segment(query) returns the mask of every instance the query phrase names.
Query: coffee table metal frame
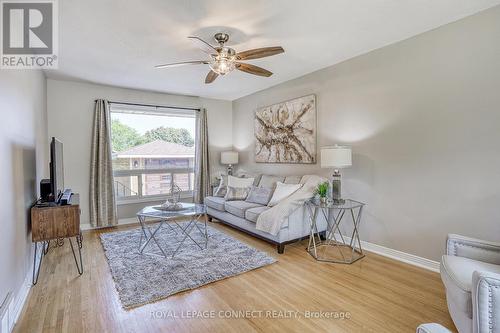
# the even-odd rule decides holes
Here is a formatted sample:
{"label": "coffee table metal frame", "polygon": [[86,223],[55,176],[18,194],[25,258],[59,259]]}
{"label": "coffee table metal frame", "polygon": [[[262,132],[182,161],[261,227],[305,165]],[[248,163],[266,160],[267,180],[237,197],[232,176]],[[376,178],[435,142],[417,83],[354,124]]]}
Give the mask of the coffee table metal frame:
{"label": "coffee table metal frame", "polygon": [[[350,199],[346,199],[341,203],[323,203],[313,200],[306,201],[306,205],[309,216],[310,224],[310,236],[307,250],[316,260],[336,263],[351,264],[365,256],[362,249],[359,234],[359,229],[364,203]],[[340,230],[340,226],[347,211],[351,218],[346,219],[352,221],[352,232],[348,242]],[[342,259],[331,258],[326,256],[318,255],[319,249],[324,246],[328,246],[336,248]],[[327,222],[326,239],[322,240],[318,231],[317,222],[319,213]],[[341,248],[348,248],[350,253],[350,257],[346,256]]]}
{"label": "coffee table metal frame", "polygon": [[[163,257],[168,258],[167,254],[160,244],[155,236],[162,228],[167,227],[177,234],[179,230],[183,236],[181,241],[175,250],[171,255],[172,259],[181,247],[188,238],[193,242],[201,249],[206,249],[208,245],[208,238],[207,225],[208,219],[205,205],[201,204],[182,203],[186,209],[173,211],[158,210],[150,206],[146,207],[136,214],[141,226],[141,235],[139,243],[139,253],[158,256],[156,253],[144,252],[144,250],[149,243],[153,241],[159,249]],[[205,240],[204,244],[201,244],[191,237],[191,233],[195,228],[201,233]],[[190,218],[185,225],[179,223],[184,222],[186,217]],[[147,220],[148,218],[153,220]],[[149,226],[155,224],[154,226]]]}

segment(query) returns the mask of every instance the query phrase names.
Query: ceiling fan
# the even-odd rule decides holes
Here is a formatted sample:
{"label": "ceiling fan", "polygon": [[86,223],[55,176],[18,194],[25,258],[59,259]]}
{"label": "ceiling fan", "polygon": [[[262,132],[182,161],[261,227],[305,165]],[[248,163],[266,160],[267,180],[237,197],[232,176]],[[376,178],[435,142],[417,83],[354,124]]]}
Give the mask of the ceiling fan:
{"label": "ceiling fan", "polygon": [[194,65],[205,64],[210,66],[210,70],[205,79],[205,83],[210,84],[220,75],[225,75],[236,69],[250,74],[268,77],[274,73],[257,66],[241,62],[242,61],[261,58],[283,53],[284,49],[280,46],[272,47],[268,47],[253,49],[237,53],[233,48],[225,46],[229,39],[229,35],[225,33],[218,33],[213,36],[220,46],[213,46],[199,37],[192,36],[188,37],[191,40],[211,58],[208,60],[188,61],[184,62],[172,63],[154,66],[157,68],[167,68],[188,65]]}

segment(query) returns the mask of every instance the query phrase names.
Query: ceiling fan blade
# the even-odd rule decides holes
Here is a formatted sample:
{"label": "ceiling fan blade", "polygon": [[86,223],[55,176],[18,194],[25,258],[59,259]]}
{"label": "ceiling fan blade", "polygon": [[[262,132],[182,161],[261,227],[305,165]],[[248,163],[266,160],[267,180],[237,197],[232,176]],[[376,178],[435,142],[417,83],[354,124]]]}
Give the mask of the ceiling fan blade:
{"label": "ceiling fan blade", "polygon": [[205,81],[206,84],[212,83],[219,75],[213,71],[211,69],[207,75]]}
{"label": "ceiling fan blade", "polygon": [[198,48],[199,48],[206,53],[210,55],[217,55],[218,53],[217,49],[213,46],[207,42],[198,37],[194,36],[189,36],[188,38],[194,42]]}
{"label": "ceiling fan blade", "polygon": [[240,60],[245,60],[256,59],[271,56],[285,52],[284,51],[284,49],[280,46],[276,46],[278,47],[269,47],[253,49],[237,53],[237,59]]}
{"label": "ceiling fan blade", "polygon": [[261,76],[268,77],[272,75],[273,73],[267,70],[257,66],[249,64],[241,63],[236,63],[236,68],[241,71],[251,74]]}
{"label": "ceiling fan blade", "polygon": [[162,68],[173,67],[177,67],[187,65],[195,65],[204,64],[208,64],[208,61],[205,61],[202,60],[198,61],[190,61],[174,63],[164,64],[160,65],[156,65],[155,68]]}

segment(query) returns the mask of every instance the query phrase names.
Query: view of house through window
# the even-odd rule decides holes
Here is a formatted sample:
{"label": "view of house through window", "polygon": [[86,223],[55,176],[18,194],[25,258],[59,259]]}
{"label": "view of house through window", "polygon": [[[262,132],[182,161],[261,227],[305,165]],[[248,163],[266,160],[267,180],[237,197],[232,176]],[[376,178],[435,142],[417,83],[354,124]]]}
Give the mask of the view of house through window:
{"label": "view of house through window", "polygon": [[193,190],[194,174],[195,140],[195,111],[177,110],[162,108],[139,107],[119,104],[111,104],[111,132],[113,156],[114,186],[117,200],[121,201],[134,199],[167,197],[171,193],[174,184],[180,187],[185,195],[191,195]]}

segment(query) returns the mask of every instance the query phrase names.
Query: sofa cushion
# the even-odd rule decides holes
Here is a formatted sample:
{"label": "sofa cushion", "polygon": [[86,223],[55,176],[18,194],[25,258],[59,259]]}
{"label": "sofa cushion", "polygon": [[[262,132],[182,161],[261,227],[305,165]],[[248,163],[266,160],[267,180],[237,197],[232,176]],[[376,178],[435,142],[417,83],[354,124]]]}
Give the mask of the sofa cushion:
{"label": "sofa cushion", "polygon": [[283,181],[285,177],[279,176],[266,175],[262,175],[258,186],[261,187],[275,188],[277,182],[283,182]]}
{"label": "sofa cushion", "polygon": [[254,180],[253,185],[256,186],[259,184],[261,176],[262,176],[261,174],[257,173],[248,172],[244,170],[238,170],[235,174],[236,177],[245,178],[254,178]]}
{"label": "sofa cushion", "polygon": [[302,178],[302,176],[286,176],[284,182],[286,184],[299,184]]}
{"label": "sofa cushion", "polygon": [[445,255],[442,258],[440,270],[442,279],[448,295],[456,306],[470,318],[472,318],[472,299],[471,295],[472,277],[474,271],[488,271],[500,274],[500,265],[491,264],[467,258]]}
{"label": "sofa cushion", "polygon": [[264,206],[259,206],[261,207],[257,207],[251,208],[246,210],[245,214],[245,218],[248,220],[256,223],[259,215],[263,212],[269,209],[270,209],[270,207]]}
{"label": "sofa cushion", "polygon": [[227,182],[227,186],[238,188],[241,188],[248,187],[252,186],[254,182],[254,178],[242,178],[236,177],[229,175],[228,178]]}
{"label": "sofa cushion", "polygon": [[211,208],[224,212],[225,210],[224,206],[225,200],[225,199],[221,197],[209,196],[207,197],[205,197],[204,201],[205,205]]}
{"label": "sofa cushion", "polygon": [[230,213],[236,216],[243,218],[245,218],[245,211],[248,209],[261,206],[261,205],[244,201],[226,201],[224,205],[225,210]]}
{"label": "sofa cushion", "polygon": [[263,205],[267,205],[272,195],[273,190],[271,188],[263,187],[258,187],[252,186],[245,201],[259,204]]}
{"label": "sofa cushion", "polygon": [[227,190],[224,199],[227,201],[235,201],[244,200],[247,198],[248,194],[250,191],[250,187],[237,187],[227,186]]}

